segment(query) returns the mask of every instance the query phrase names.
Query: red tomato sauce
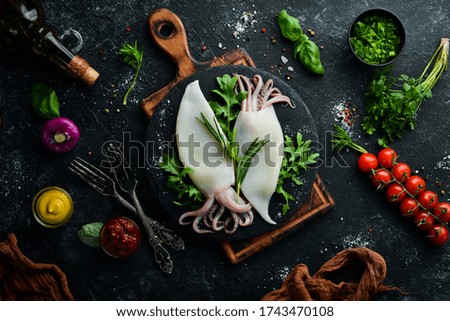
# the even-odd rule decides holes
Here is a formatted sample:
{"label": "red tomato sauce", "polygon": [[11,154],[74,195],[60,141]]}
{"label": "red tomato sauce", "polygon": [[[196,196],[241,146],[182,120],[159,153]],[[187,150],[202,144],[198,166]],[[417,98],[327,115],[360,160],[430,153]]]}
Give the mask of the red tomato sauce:
{"label": "red tomato sauce", "polygon": [[103,249],[109,254],[114,257],[120,258],[129,256],[136,251],[140,243],[141,234],[137,225],[131,220],[125,217],[118,217],[110,220],[105,223],[100,233],[100,241]]}

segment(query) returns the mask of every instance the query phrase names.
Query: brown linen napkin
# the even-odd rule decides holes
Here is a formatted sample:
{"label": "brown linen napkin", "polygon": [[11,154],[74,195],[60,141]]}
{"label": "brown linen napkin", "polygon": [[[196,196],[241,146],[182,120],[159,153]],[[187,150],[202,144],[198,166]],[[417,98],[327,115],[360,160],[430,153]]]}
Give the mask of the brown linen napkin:
{"label": "brown linen napkin", "polygon": [[[303,264],[297,265],[289,274],[284,281],[280,289],[272,291],[264,296],[261,300],[268,301],[280,301],[299,300],[316,301],[371,300],[379,292],[383,292],[395,290],[402,292],[399,288],[383,285],[387,270],[385,261],[381,255],[367,248],[359,248],[347,249],[340,252],[328,261],[311,277],[307,266]],[[333,272],[337,271],[348,265],[355,263],[362,263],[364,266],[364,271],[358,283],[346,282],[334,283],[325,277]]]}
{"label": "brown linen napkin", "polygon": [[17,240],[14,234],[9,234],[8,239],[0,244],[0,300],[25,300],[29,301],[34,300],[46,300],[50,301],[63,300],[74,300],[69,288],[65,274],[54,264],[49,264],[35,263],[23,255],[17,245]]}

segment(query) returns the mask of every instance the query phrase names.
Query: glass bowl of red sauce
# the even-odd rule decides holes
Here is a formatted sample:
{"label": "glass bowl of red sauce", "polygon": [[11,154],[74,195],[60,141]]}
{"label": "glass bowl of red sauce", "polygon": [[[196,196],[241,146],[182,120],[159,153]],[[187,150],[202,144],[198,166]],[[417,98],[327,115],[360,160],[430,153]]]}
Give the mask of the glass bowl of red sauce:
{"label": "glass bowl of red sauce", "polygon": [[141,238],[141,233],[139,228],[134,221],[126,217],[117,217],[109,220],[104,224],[100,232],[100,244],[104,251],[109,255],[116,258],[125,258],[136,252],[140,244]]}

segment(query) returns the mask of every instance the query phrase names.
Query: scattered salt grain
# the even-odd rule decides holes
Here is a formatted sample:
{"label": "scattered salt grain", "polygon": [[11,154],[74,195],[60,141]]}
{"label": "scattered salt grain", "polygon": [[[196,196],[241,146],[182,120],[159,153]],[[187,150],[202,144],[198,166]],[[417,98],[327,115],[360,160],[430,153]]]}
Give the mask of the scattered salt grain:
{"label": "scattered salt grain", "polygon": [[288,60],[285,56],[281,56],[281,60],[283,64],[285,64],[289,61]]}
{"label": "scattered salt grain", "polygon": [[254,12],[244,12],[234,26],[233,37],[240,40],[240,36],[249,28],[253,28],[253,25],[258,22],[257,21],[255,15],[256,17],[256,11],[252,11]]}
{"label": "scattered salt grain", "polygon": [[288,71],[293,72],[294,71],[293,67],[289,66],[287,68]]}
{"label": "scattered salt grain", "polygon": [[436,168],[440,169],[449,170],[450,170],[450,155],[447,155],[440,161],[436,164]]}
{"label": "scattered salt grain", "polygon": [[335,115],[335,121],[339,123],[342,128],[351,136],[351,131],[353,127],[355,120],[358,116],[356,114],[356,109],[351,102],[338,101],[334,106],[333,108],[333,112]]}

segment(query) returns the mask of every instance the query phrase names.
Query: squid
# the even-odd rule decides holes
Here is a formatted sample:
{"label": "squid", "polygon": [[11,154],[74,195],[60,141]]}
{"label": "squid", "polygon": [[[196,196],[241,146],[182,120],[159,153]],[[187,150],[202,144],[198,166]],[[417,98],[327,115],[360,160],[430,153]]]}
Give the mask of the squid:
{"label": "squid", "polygon": [[201,112],[212,125],[216,120],[213,112],[202,92],[198,80],[189,83],[186,88],[180,104],[176,122],[176,139],[179,158],[184,167],[194,169],[189,175],[193,182],[206,198],[205,202],[199,209],[182,214],[179,218],[179,224],[184,225],[192,224],[193,229],[198,233],[210,233],[222,230],[229,234],[234,233],[239,226],[247,226],[252,224],[254,215],[250,204],[237,195],[233,187],[235,183],[234,168],[231,160],[226,157],[218,144],[213,144],[214,138],[198,119]]}
{"label": "squid", "polygon": [[283,103],[293,108],[295,107],[290,98],[282,94],[279,89],[275,88],[271,79],[264,82],[261,76],[256,75],[251,79],[242,75],[237,75],[239,90],[247,90],[247,97],[241,104],[241,110],[236,120],[235,127],[237,131],[236,139],[240,147],[240,153],[242,154],[244,148],[257,138],[270,141],[263,146],[255,156],[245,178],[242,183],[241,190],[246,199],[251,203],[254,208],[267,223],[276,224],[269,214],[269,204],[272,196],[277,186],[280,171],[284,153],[284,139],[282,130],[274,109],[274,104],[279,103]]}

